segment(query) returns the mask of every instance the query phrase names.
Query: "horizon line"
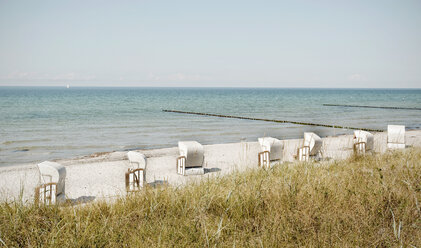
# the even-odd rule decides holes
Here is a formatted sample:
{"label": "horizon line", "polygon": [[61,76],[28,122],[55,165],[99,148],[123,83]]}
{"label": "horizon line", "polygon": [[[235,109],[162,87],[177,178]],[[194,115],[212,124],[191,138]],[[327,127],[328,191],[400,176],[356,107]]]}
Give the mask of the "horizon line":
{"label": "horizon line", "polygon": [[[225,89],[403,89],[411,89],[420,90],[421,87],[415,88],[417,87],[404,87],[400,88],[396,87],[389,87],[385,88],[379,87],[357,87],[353,88],[349,87],[268,87],[262,86],[258,87],[254,86],[245,86],[247,87],[239,86],[114,86],[110,85],[102,86],[94,86],[90,85],[86,86],[71,86],[70,84],[70,88],[188,88],[193,89],[202,88]],[[5,87],[28,88],[66,88],[67,85],[60,86],[56,85],[0,85],[0,87]]]}

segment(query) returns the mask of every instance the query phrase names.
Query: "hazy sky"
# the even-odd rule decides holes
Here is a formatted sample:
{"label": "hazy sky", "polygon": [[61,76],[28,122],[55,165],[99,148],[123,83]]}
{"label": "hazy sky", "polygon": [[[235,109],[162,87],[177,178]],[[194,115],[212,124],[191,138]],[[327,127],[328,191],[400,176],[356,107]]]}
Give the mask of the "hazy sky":
{"label": "hazy sky", "polygon": [[384,0],[374,1],[366,0],[256,1],[218,1],[181,0],[161,1],[98,1],[90,0],[76,1],[38,1],[0,0],[0,85],[53,85],[120,86],[208,86],[253,87],[421,87],[421,0]]}

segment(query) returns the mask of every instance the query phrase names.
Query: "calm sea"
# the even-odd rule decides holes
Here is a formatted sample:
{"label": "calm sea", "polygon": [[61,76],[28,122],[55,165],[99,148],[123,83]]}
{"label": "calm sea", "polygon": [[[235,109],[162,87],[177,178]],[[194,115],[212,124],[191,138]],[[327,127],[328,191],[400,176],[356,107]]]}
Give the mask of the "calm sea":
{"label": "calm sea", "polygon": [[409,129],[419,129],[421,125],[421,110],[403,110],[333,107],[323,106],[324,103],[406,107],[421,107],[421,90],[357,89],[294,89],[210,88],[79,88],[49,87],[0,87],[0,166],[39,162],[45,160],[74,157],[99,152],[159,148],[176,146],[179,140],[196,140],[203,144],[238,142],[243,140],[254,141],[259,137],[266,135],[284,139],[302,137],[303,131],[313,131],[322,136],[343,134],[353,132],[348,130],[253,121],[188,115],[162,112],[162,108],[179,110],[297,121],[381,129],[386,129],[387,124],[404,124]]}

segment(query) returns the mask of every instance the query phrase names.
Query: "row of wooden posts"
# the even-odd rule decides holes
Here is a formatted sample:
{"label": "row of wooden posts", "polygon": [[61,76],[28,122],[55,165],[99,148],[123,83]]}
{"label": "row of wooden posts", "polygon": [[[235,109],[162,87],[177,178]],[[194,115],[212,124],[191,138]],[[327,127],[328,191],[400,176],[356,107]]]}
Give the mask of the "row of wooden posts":
{"label": "row of wooden posts", "polygon": [[376,132],[383,132],[384,130],[377,129],[363,128],[344,126],[339,125],[323,124],[318,123],[302,122],[286,120],[267,119],[263,118],[246,117],[242,116],[225,115],[219,114],[204,113],[174,110],[170,110],[164,109],[163,112],[167,112],[185,114],[195,115],[208,116],[225,118],[238,119],[248,120],[261,121],[269,122],[282,123],[288,123],[300,125],[315,126],[343,129],[360,130]]}

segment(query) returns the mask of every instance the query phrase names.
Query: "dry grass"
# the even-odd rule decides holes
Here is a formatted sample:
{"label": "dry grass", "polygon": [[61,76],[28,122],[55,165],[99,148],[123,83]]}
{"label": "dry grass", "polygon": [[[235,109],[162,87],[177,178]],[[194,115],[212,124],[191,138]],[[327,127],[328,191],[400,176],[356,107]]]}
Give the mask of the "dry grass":
{"label": "dry grass", "polygon": [[280,247],[288,246],[359,247],[375,246],[380,247],[421,247],[421,213],[420,209],[421,191],[421,150],[413,149],[402,152],[390,153],[380,156],[355,157],[345,161],[316,164],[279,165],[268,171],[256,170],[239,173],[179,188],[163,187],[157,189],[149,188],[140,193],[113,203],[98,202],[83,206],[47,207],[24,206],[18,203],[0,204],[0,242],[9,247],[25,246],[86,247],[96,246],[163,247]]}

